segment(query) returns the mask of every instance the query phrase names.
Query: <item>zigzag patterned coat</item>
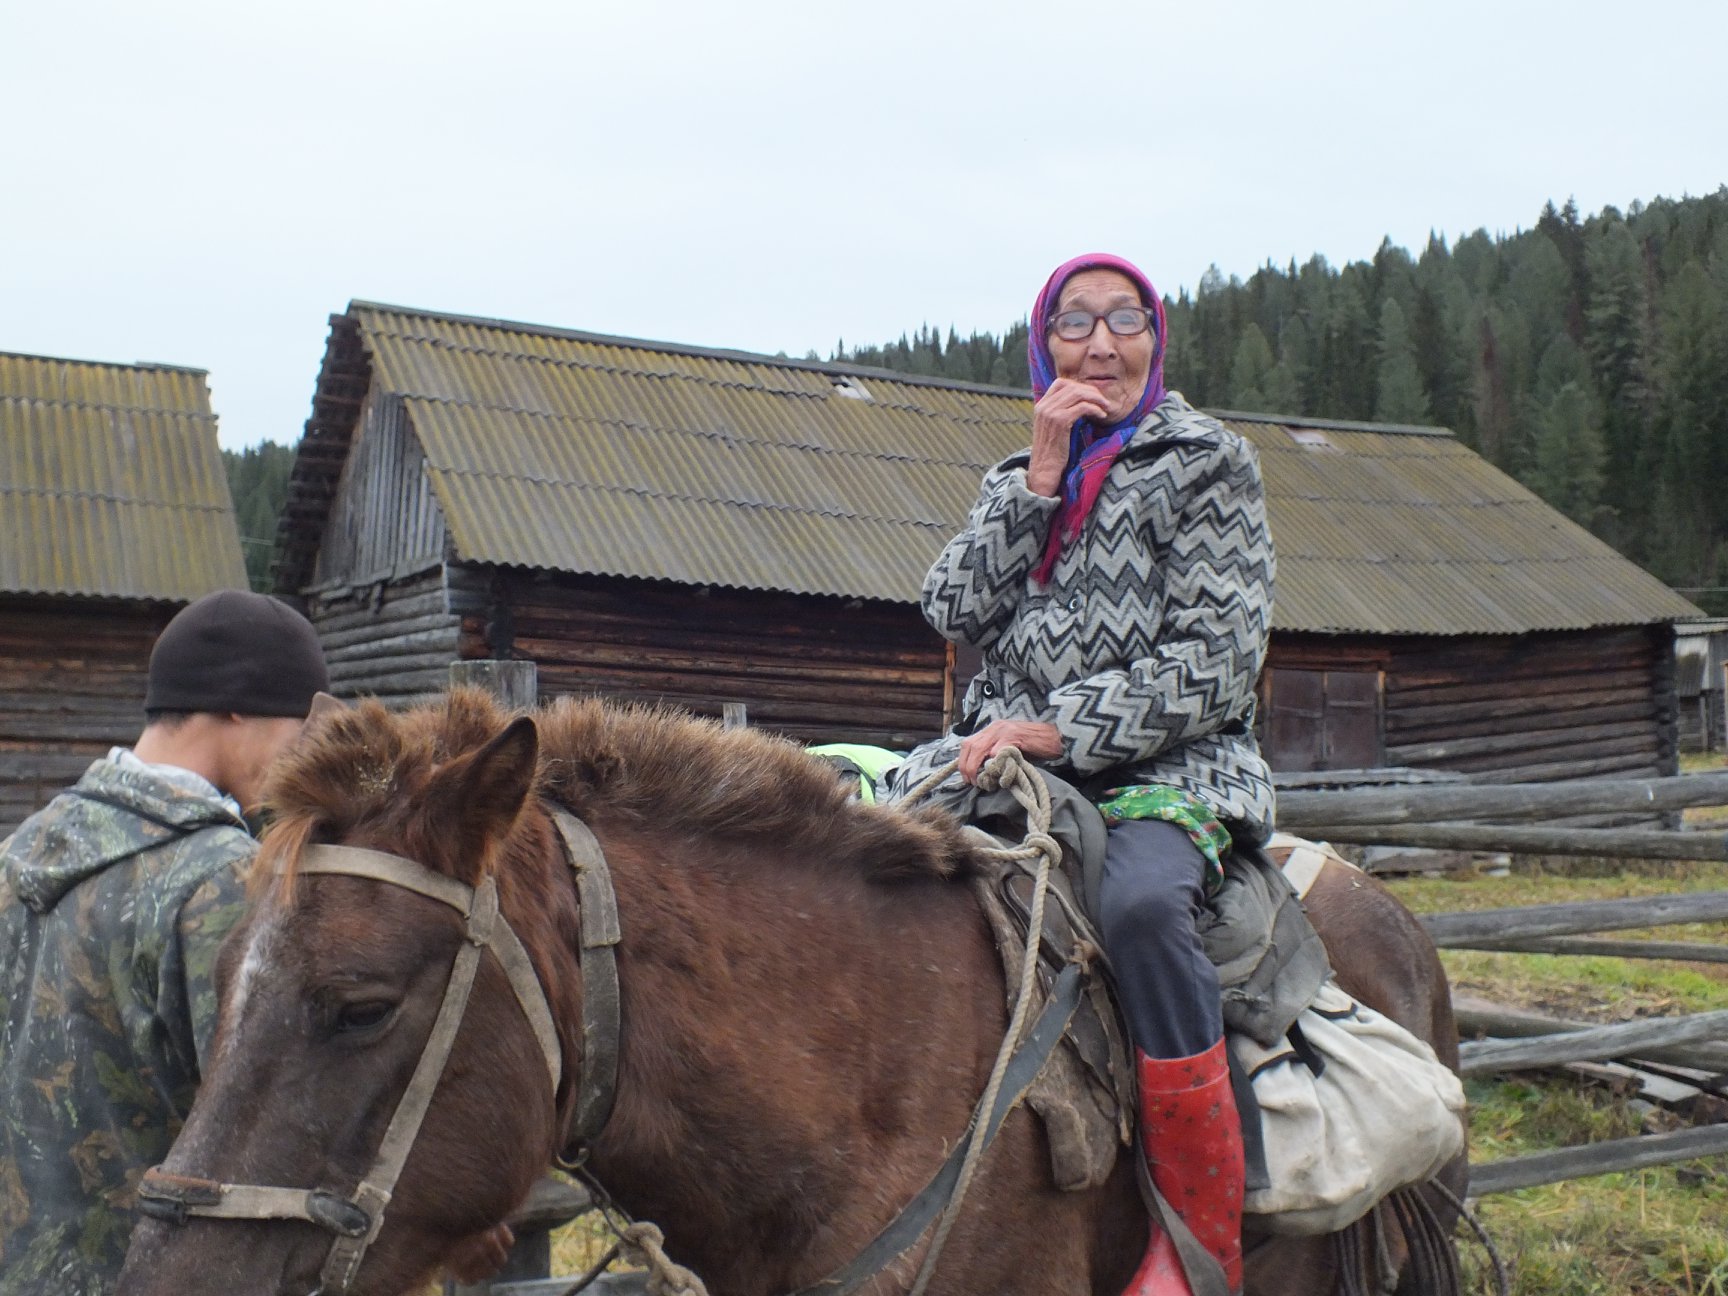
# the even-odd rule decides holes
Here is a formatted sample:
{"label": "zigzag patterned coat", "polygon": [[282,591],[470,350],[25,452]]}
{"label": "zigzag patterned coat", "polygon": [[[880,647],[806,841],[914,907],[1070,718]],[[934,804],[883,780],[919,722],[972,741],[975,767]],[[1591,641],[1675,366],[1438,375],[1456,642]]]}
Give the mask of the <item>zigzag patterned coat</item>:
{"label": "zigzag patterned coat", "polygon": [[[1010,457],[988,473],[965,528],[948,544],[926,577],[920,602],[928,622],[945,637],[983,650],[983,667],[966,694],[957,733],[969,733],[1003,717],[1043,721],[1058,728],[1066,752],[1056,771],[1094,788],[1133,783],[1167,783],[1197,795],[1237,829],[1264,836],[1273,820],[1273,788],[1253,733],[1254,685],[1267,649],[1275,569],[1257,457],[1251,445],[1171,392],[1148,414],[1111,468],[1079,536],[1065,546],[1046,588],[1030,580],[1059,501],[1027,490],[1028,450]],[[906,788],[957,754],[959,737],[951,736],[920,748],[895,777]]]}

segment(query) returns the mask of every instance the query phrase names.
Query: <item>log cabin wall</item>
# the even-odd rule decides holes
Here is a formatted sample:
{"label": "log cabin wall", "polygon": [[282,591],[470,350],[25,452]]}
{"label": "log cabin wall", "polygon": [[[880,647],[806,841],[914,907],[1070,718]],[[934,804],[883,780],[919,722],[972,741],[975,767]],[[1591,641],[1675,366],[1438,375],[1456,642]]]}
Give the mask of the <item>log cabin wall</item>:
{"label": "log cabin wall", "polygon": [[512,571],[451,565],[451,608],[461,614],[461,656],[465,659],[512,656],[536,661],[541,696],[597,694],[615,700],[665,702],[715,717],[727,702],[745,703],[750,723],[804,742],[846,740],[906,748],[935,735],[943,725],[947,647],[924,623],[916,607],[878,602]]}
{"label": "log cabin wall", "polygon": [[447,542],[447,529],[425,471],[425,454],[406,417],[401,399],[373,389],[359,413],[359,431],[338,481],[313,571],[312,587],[360,586],[380,580],[399,580],[441,562]]}
{"label": "log cabin wall", "polygon": [[400,580],[354,585],[332,585],[306,594],[307,614],[319,634],[329,668],[332,692],[343,699],[372,694],[391,706],[408,706],[447,687],[449,665],[458,655],[459,618],[449,611],[442,565]]}
{"label": "log cabin wall", "polygon": [[0,839],[9,834],[24,819],[77,779],[91,762],[116,745],[131,746],[143,726],[148,660],[153,642],[176,609],[129,606],[80,600],[9,598],[0,600]]}
{"label": "log cabin wall", "polygon": [[[1359,744],[1343,759],[1304,765],[1279,740],[1280,725],[1296,730],[1319,696],[1326,707],[1334,695],[1360,702],[1369,690],[1342,685],[1373,680],[1379,760],[1365,763],[1451,770],[1508,782],[1607,776],[1669,775],[1677,770],[1672,627],[1654,626],[1508,636],[1384,638],[1291,634],[1275,634],[1260,688],[1263,740],[1277,769],[1362,768]],[[1338,732],[1354,731],[1358,716],[1326,710],[1326,720]],[[1293,692],[1297,706],[1281,705],[1281,696]]]}

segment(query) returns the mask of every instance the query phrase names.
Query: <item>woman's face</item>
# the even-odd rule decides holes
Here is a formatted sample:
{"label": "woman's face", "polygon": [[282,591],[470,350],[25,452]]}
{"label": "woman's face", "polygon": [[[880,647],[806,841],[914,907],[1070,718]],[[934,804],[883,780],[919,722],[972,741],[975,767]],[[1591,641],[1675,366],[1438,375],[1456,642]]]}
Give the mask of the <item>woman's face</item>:
{"label": "woman's face", "polygon": [[[1067,342],[1051,332],[1046,335],[1058,377],[1081,382],[1100,390],[1105,400],[1110,424],[1123,420],[1134,410],[1144,392],[1157,344],[1151,328],[1135,336],[1117,337],[1099,318],[1088,338]],[[1092,268],[1072,275],[1064,284],[1052,314],[1070,310],[1084,310],[1099,316],[1117,307],[1142,305],[1135,283],[1119,271]]]}

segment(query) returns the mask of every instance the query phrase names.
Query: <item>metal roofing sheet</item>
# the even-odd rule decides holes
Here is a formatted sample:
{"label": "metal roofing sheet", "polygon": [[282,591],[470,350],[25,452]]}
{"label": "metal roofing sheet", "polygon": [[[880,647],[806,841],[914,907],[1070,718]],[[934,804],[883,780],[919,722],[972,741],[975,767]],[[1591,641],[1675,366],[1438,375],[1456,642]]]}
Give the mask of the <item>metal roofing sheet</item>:
{"label": "metal roofing sheet", "polygon": [[[706,584],[911,602],[940,546],[962,525],[985,467],[1026,444],[1030,407],[1024,394],[832,365],[717,352],[357,303],[352,307],[380,389],[404,400],[458,553],[468,561]],[[1280,561],[1275,626],[1287,630],[1410,634],[1514,633],[1696,617],[1698,610],[1444,432],[1225,414],[1225,422],[1259,447]]]}
{"label": "metal roofing sheet", "polygon": [[203,372],[162,366],[108,364],[0,353],[0,592],[186,601],[219,588],[244,586],[247,578]]}

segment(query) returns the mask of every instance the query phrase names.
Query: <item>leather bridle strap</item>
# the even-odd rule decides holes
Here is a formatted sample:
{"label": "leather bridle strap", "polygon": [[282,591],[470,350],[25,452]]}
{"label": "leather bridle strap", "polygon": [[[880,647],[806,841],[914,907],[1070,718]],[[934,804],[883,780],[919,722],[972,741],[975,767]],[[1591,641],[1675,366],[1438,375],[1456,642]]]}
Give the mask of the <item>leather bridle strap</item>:
{"label": "leather bridle strap", "polygon": [[149,1170],[140,1185],[140,1207],[148,1214],[182,1224],[189,1215],[234,1219],[281,1218],[307,1220],[336,1234],[321,1274],[321,1291],[344,1293],[354,1279],[366,1251],[381,1229],[385,1210],[435,1092],[461,1024],[483,949],[493,950],[543,1051],[554,1095],[563,1075],[561,1050],[543,989],[521,942],[499,914],[496,880],[489,874],[474,888],[400,856],[346,846],[313,846],[303,852],[299,873],[353,876],[399,886],[453,907],[464,915],[464,942],[457,952],[433,1026],[413,1074],[391,1118],[371,1167],[350,1198],[326,1191],[230,1184]]}
{"label": "leather bridle strap", "polygon": [[558,1159],[567,1169],[579,1163],[587,1146],[596,1138],[608,1120],[614,1102],[621,1041],[621,1013],[616,951],[622,937],[616,897],[604,853],[591,830],[579,819],[560,809],[552,808],[552,817],[575,875],[580,913],[580,974],[583,993],[582,1022],[583,1053],[579,1089],[571,1123]]}

